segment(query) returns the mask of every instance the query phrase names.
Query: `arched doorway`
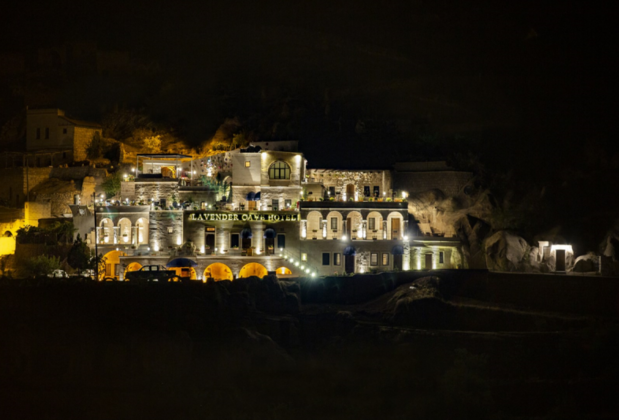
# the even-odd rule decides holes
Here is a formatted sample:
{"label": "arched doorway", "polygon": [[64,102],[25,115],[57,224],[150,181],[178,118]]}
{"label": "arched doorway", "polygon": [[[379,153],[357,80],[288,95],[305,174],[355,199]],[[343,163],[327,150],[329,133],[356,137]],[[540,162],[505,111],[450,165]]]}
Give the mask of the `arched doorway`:
{"label": "arched doorway", "polygon": [[315,239],[322,238],[321,226],[322,222],[322,216],[320,212],[316,211],[311,211],[307,216],[307,233],[306,235],[307,239]]}
{"label": "arched doorway", "polygon": [[122,218],[118,223],[119,231],[120,239],[119,237],[119,242],[123,244],[128,244],[131,240],[131,222],[130,220],[126,218]]}
{"label": "arched doorway", "polygon": [[136,245],[145,244],[149,243],[148,242],[148,223],[147,219],[141,218],[136,222]]}
{"label": "arched doorway", "polygon": [[360,212],[356,211],[352,211],[348,213],[347,218],[346,228],[349,239],[363,239],[362,234],[362,224],[363,218]]}
{"label": "arched doorway", "polygon": [[232,270],[226,265],[222,263],[213,263],[205,269],[203,278],[205,280],[212,277],[215,281],[228,280],[233,280]]}
{"label": "arched doorway", "polygon": [[114,225],[111,219],[105,218],[101,220],[100,224],[99,239],[99,243],[111,243],[109,244],[115,243],[114,238]]}
{"label": "arched doorway", "polygon": [[120,273],[121,266],[120,265],[120,257],[127,255],[121,251],[110,251],[104,255],[102,260],[99,266],[99,280],[118,280]]}
{"label": "arched doorway", "polygon": [[249,263],[242,267],[239,273],[239,278],[242,278],[254,276],[261,278],[267,275],[268,273],[267,269],[262,265],[258,263]]}
{"label": "arched doorway", "polygon": [[292,275],[292,271],[286,267],[283,266],[276,269],[276,274],[279,275]]}
{"label": "arched doorway", "polygon": [[343,221],[343,217],[341,213],[337,211],[332,211],[327,214],[327,239],[331,240],[332,239],[337,239],[342,236]]}

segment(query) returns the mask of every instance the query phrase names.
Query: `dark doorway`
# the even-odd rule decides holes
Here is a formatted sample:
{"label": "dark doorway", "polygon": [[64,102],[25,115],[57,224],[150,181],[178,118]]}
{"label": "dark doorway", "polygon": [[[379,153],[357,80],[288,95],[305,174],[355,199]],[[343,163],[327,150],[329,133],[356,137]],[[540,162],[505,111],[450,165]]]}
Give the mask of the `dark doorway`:
{"label": "dark doorway", "polygon": [[402,269],[402,261],[403,259],[401,254],[399,255],[395,254],[397,255],[393,255],[394,270],[398,270],[401,271]]}
{"label": "dark doorway", "polygon": [[565,250],[556,250],[556,271],[564,272],[565,270]]}
{"label": "dark doorway", "polygon": [[354,273],[355,267],[355,256],[353,255],[346,255],[345,258],[345,272],[351,274],[349,273]]}
{"label": "dark doorway", "polygon": [[432,254],[426,254],[425,257],[425,268],[427,269],[431,269],[433,268],[432,264],[433,256]]}
{"label": "dark doorway", "polygon": [[206,242],[205,253],[208,254],[212,254],[214,250],[215,246],[215,235],[213,234],[207,234],[206,237]]}
{"label": "dark doorway", "polygon": [[346,200],[350,201],[354,200],[355,196],[355,186],[352,184],[348,184],[346,187]]}

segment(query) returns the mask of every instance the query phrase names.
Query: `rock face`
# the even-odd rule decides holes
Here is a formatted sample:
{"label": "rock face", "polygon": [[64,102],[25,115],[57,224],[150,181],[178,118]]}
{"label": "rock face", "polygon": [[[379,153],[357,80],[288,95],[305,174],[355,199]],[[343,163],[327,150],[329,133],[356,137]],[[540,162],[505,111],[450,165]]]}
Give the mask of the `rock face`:
{"label": "rock face", "polygon": [[418,224],[420,233],[424,235],[435,235],[449,237],[458,237],[462,244],[462,251],[464,258],[464,268],[482,269],[486,268],[486,260],[483,248],[483,241],[491,230],[490,222],[493,206],[492,198],[485,191],[470,196],[463,194],[453,197],[446,197],[441,190],[430,190],[425,192],[412,194],[409,197],[409,213],[413,214]]}
{"label": "rock face", "polygon": [[485,242],[486,256],[486,263],[489,270],[498,271],[524,271],[526,265],[525,256],[529,256],[531,249],[528,243],[522,238],[507,231],[500,231],[487,238]]}

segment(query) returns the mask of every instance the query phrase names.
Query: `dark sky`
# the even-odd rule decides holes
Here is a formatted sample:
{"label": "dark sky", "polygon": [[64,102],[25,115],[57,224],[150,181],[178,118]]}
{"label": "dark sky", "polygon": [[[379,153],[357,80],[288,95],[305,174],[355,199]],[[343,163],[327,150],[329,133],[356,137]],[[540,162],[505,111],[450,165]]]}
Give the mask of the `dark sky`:
{"label": "dark sky", "polygon": [[[391,1],[324,1],[300,2],[280,1],[176,2],[97,0],[86,2],[62,1],[50,2],[13,2],[4,8],[0,21],[0,49],[7,51],[30,51],[77,40],[94,40],[101,49],[129,50],[134,57],[160,65],[167,77],[155,98],[150,91],[148,105],[153,112],[186,119],[190,136],[213,130],[217,120],[230,115],[213,105],[221,91],[231,92],[232,112],[244,113],[243,105],[255,108],[257,96],[271,89],[282,89],[278,94],[314,103],[323,100],[327,89],[334,104],[333,111],[352,125],[361,120],[376,118],[394,121],[404,132],[420,121],[430,124],[431,131],[451,135],[488,138],[506,147],[533,147],[544,158],[564,147],[574,149],[589,138],[613,148],[616,131],[616,46],[613,34],[615,15],[609,2],[594,6],[585,1]],[[210,124],[198,114],[211,115],[221,112]],[[320,129],[314,134],[310,123],[303,131],[320,138]],[[302,139],[322,146],[321,139]]]}

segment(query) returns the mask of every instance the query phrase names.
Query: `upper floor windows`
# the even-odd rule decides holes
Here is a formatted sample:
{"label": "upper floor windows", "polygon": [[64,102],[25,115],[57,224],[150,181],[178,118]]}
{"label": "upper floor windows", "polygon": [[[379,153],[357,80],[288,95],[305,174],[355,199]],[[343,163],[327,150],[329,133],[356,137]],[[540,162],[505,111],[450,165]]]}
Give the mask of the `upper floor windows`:
{"label": "upper floor windows", "polygon": [[291,170],[289,165],[282,161],[277,161],[270,166],[269,171],[269,179],[290,179],[290,174]]}

